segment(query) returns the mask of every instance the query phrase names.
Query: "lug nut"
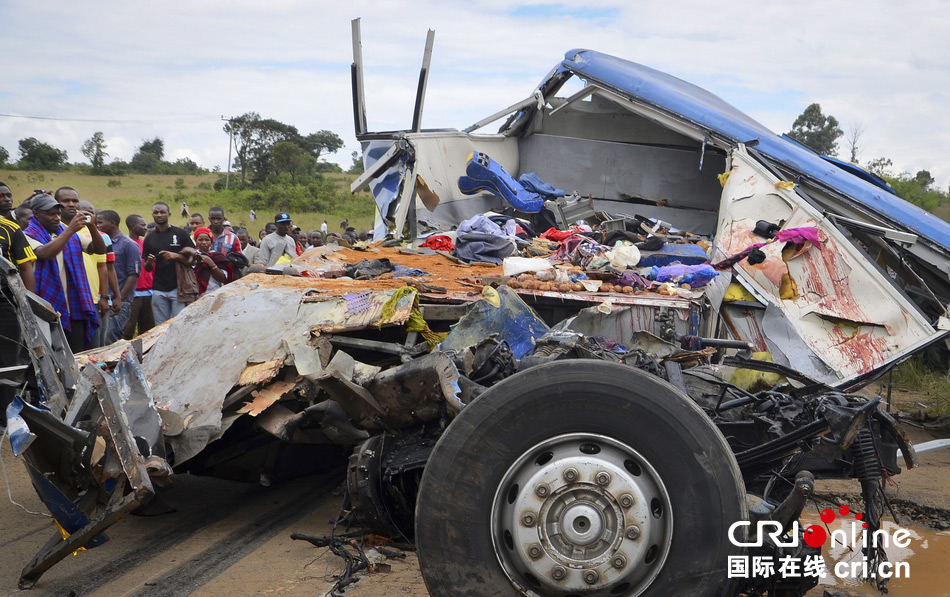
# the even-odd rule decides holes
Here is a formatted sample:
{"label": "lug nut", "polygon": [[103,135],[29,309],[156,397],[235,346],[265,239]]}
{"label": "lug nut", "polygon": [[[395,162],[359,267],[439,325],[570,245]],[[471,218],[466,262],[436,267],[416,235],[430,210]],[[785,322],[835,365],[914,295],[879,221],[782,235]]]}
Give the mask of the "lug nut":
{"label": "lug nut", "polygon": [[595,481],[598,485],[605,486],[610,483],[610,479],[611,479],[609,474],[605,472],[599,472],[595,477]]}
{"label": "lug nut", "polygon": [[626,559],[621,555],[616,555],[611,561],[611,563],[614,568],[621,569],[625,567],[626,563]]}
{"label": "lug nut", "polygon": [[551,574],[553,579],[557,581],[561,581],[566,577],[567,573],[566,569],[561,566],[555,566],[552,570]]}
{"label": "lug nut", "polygon": [[535,521],[535,515],[529,512],[524,514],[522,518],[522,522],[526,527],[530,527],[534,525]]}
{"label": "lug nut", "polygon": [[541,484],[536,487],[535,492],[537,496],[542,498],[546,497],[549,493],[550,489],[546,484]]}
{"label": "lug nut", "polygon": [[627,539],[634,540],[638,539],[641,533],[639,528],[636,526],[631,526],[626,529],[625,535]]}
{"label": "lug nut", "polygon": [[535,544],[528,548],[528,554],[532,559],[536,559],[540,558],[542,554],[542,550],[539,545]]}
{"label": "lug nut", "polygon": [[578,476],[578,471],[573,468],[567,468],[563,474],[563,478],[568,482],[573,482],[577,480]]}
{"label": "lug nut", "polygon": [[583,573],[583,579],[587,584],[592,585],[598,582],[599,578],[598,572],[594,570],[589,570]]}
{"label": "lug nut", "polygon": [[623,508],[627,509],[633,506],[635,501],[634,497],[629,494],[624,494],[620,499],[620,504]]}

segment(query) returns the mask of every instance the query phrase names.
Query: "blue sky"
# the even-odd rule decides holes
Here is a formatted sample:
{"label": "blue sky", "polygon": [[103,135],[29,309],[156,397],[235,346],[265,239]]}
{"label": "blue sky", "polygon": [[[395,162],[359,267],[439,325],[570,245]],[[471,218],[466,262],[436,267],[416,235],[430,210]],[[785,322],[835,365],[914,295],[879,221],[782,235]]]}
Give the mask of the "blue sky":
{"label": "blue sky", "polygon": [[[67,151],[71,161],[83,161],[79,146],[96,131],[103,131],[111,158],[129,159],[142,140],[162,136],[168,158],[189,157],[205,167],[226,167],[228,143],[220,118],[252,111],[297,126],[304,134],[328,128],[343,137],[347,147],[329,158],[347,166],[358,145],[353,134],[349,73],[352,56],[350,19],[361,17],[369,129],[389,130],[409,127],[427,28],[437,31],[422,126],[462,128],[525,97],[570,48],[587,47],[645,64],[707,88],[781,134],[812,101],[837,118],[845,131],[860,125],[860,162],[887,156],[901,172],[929,169],[944,189],[950,181],[950,14],[940,2],[834,2],[806,0],[793,3],[669,1],[664,3],[608,0],[591,5],[497,0],[333,3],[298,0],[215,0],[148,3],[110,1],[83,3],[49,0],[42,2],[0,2],[0,21],[4,29],[0,114],[55,118],[51,120],[0,117],[0,144],[16,159],[19,139],[34,136]],[[843,143],[838,154],[848,157]]]}

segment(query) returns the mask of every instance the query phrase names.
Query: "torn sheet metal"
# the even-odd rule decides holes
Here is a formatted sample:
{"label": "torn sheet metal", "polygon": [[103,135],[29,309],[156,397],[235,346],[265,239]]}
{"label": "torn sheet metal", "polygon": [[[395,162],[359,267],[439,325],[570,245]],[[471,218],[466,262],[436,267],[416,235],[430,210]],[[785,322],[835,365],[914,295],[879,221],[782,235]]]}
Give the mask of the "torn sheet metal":
{"label": "torn sheet metal", "polygon": [[[603,305],[580,310],[568,325],[569,329],[591,336],[603,336],[631,347],[635,346],[638,332],[647,332],[655,336],[673,338],[670,334],[681,335],[699,335],[699,316],[703,311],[702,301],[678,300],[665,301],[665,307],[658,307],[654,305],[614,305],[607,308]],[[666,313],[666,318],[657,316]]]}
{"label": "torn sheet metal", "polygon": [[275,377],[283,365],[283,360],[272,360],[263,363],[259,363],[248,365],[241,373],[238,384],[242,386],[261,384],[268,382]]}
{"label": "torn sheet metal", "polygon": [[120,382],[112,375],[88,363],[80,372],[87,382],[79,386],[96,396],[77,397],[87,408],[83,428],[73,427],[46,410],[29,405],[17,399],[8,411],[13,432],[11,436],[14,453],[23,460],[40,497],[64,532],[54,529],[52,538],[23,569],[19,582],[21,588],[31,588],[43,573],[66,556],[82,547],[95,547],[106,540],[100,532],[155,495],[146,458],[154,457],[156,472],[165,472],[159,453],[152,454],[157,413],[150,401],[136,362],[128,355],[118,372],[127,379]]}
{"label": "torn sheet metal", "polygon": [[253,400],[246,402],[237,412],[240,414],[248,414],[255,417],[269,408],[271,405],[280,400],[287,394],[294,390],[296,386],[296,382],[275,382],[260,390],[252,392]]}
{"label": "torn sheet metal", "polygon": [[504,285],[496,289],[489,287],[483,292],[483,299],[474,304],[470,311],[454,326],[439,348],[445,351],[460,350],[478,345],[481,341],[490,336],[497,335],[499,341],[507,342],[515,358],[519,359],[533,349],[536,339],[548,332],[549,328],[517,294]]}
{"label": "torn sheet metal", "polygon": [[[357,301],[348,296],[321,297],[315,302],[304,300],[309,291],[320,288],[320,281],[279,276],[266,285],[243,279],[232,283],[196,301],[169,323],[166,332],[145,356],[143,366],[147,379],[177,380],[175,383],[153,384],[152,394],[157,406],[182,419],[182,432],[166,438],[174,453],[175,467],[199,453],[213,438],[220,435],[222,406],[225,397],[240,380],[247,363],[263,363],[284,355],[284,337],[307,330],[315,332],[363,329],[385,325],[400,325],[407,321],[415,292],[404,292],[392,302],[396,290],[372,291],[362,294]],[[208,321],[215,321],[213,329],[208,329]],[[385,318],[382,311],[388,302],[388,307]]]}
{"label": "torn sheet metal", "polygon": [[390,368],[375,375],[365,388],[353,381],[353,368],[335,367],[333,361],[324,376],[319,382],[320,386],[342,407],[349,419],[365,429],[375,430],[386,429],[400,429],[435,420],[445,412],[456,414],[461,410],[459,373],[448,354],[439,352],[416,358],[402,365]]}
{"label": "torn sheet metal", "polygon": [[761,248],[767,259],[756,266],[743,261],[734,267],[735,275],[788,319],[788,326],[766,315],[764,338],[779,354],[772,353],[774,358],[832,385],[845,383],[916,347],[937,333],[920,313],[847,238],[818,211],[793,191],[776,186],[778,179],[758,164],[741,147],[733,153],[732,169],[723,191],[714,261],[728,257],[766,239],[753,233],[757,222],[767,213],[770,222],[781,223],[782,228],[817,227],[823,239],[820,247],[789,247],[778,241]]}
{"label": "torn sheet metal", "polygon": [[16,315],[22,335],[23,346],[27,349],[35,372],[36,384],[48,407],[58,416],[62,414],[72,393],[79,372],[61,326],[59,316],[48,302],[27,290],[20,277],[18,267],[0,255],[0,273],[8,290],[0,300],[5,300],[9,293],[15,302]]}
{"label": "torn sheet metal", "polygon": [[367,387],[387,415],[385,421],[387,425],[394,428],[405,427],[421,422],[427,422],[437,419],[446,407],[454,414],[458,413],[463,406],[459,398],[459,373],[451,358],[446,353],[436,352],[413,360],[403,365],[385,370],[376,375]]}

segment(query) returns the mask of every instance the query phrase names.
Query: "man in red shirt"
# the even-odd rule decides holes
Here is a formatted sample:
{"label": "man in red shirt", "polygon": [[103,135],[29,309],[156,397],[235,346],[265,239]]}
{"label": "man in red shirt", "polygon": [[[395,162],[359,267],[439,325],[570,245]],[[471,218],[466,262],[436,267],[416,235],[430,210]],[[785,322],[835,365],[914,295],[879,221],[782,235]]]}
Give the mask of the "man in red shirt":
{"label": "man in red shirt", "polygon": [[[143,258],[143,265],[136,285],[130,313],[122,331],[122,337],[128,340],[133,338],[137,329],[139,335],[155,326],[152,308],[152,284],[154,271],[145,271]],[[148,231],[146,221],[142,216],[133,214],[126,218],[126,224],[129,231],[129,238],[139,245],[140,252],[143,248],[144,242],[143,238]]]}

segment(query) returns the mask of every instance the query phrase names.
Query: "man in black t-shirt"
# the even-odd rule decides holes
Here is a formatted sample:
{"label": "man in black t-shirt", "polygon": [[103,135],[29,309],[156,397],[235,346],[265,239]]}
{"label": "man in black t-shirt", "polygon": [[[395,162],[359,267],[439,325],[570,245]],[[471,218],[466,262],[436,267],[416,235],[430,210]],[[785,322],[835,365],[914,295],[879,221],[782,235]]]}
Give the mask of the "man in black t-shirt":
{"label": "man in black t-shirt", "polygon": [[[25,357],[21,350],[21,334],[16,312],[13,306],[13,298],[11,289],[7,287],[6,276],[0,274],[0,368],[15,366],[24,361]],[[36,257],[24,234],[15,222],[4,217],[0,217],[0,254],[19,269],[24,286],[31,291],[35,290],[33,267]],[[15,390],[7,385],[0,384],[0,427],[4,427],[6,419],[5,414],[6,408],[15,395]]]}
{"label": "man in black t-shirt", "polygon": [[163,202],[158,202],[153,205],[152,216],[156,226],[144,239],[143,252],[145,259],[144,267],[146,271],[154,271],[152,303],[155,324],[158,325],[174,317],[184,308],[185,304],[178,300],[177,276],[176,263],[190,265],[194,252],[194,244],[185,230],[168,224],[169,206]]}

